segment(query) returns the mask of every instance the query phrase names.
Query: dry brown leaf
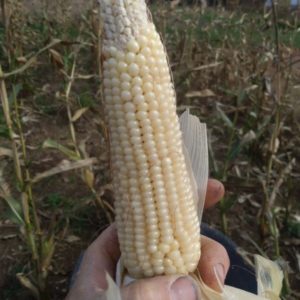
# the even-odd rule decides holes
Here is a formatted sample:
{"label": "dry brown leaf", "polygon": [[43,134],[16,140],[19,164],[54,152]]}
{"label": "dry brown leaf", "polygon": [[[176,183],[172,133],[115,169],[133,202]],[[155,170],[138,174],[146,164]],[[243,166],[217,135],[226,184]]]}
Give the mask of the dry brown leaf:
{"label": "dry brown leaf", "polygon": [[214,92],[213,91],[209,89],[204,89],[206,90],[199,91],[195,91],[189,92],[185,95],[187,99],[188,98],[198,98],[211,97],[216,96]]}
{"label": "dry brown leaf", "polygon": [[93,188],[94,182],[94,173],[90,170],[88,168],[84,170],[84,179],[89,188]]}
{"label": "dry brown leaf", "polygon": [[30,290],[32,294],[33,294],[36,299],[39,299],[39,292],[35,285],[22,273],[20,273],[16,274],[17,277],[22,286],[23,286],[29,290]]}
{"label": "dry brown leaf", "polygon": [[16,60],[18,61],[16,62],[22,63],[26,63],[27,61],[26,57],[22,56],[20,58],[19,56]]}
{"label": "dry brown leaf", "polygon": [[72,122],[76,122],[88,109],[88,107],[83,107],[85,108],[82,108],[76,111],[71,120]]}
{"label": "dry brown leaf", "polygon": [[55,65],[59,68],[63,68],[64,67],[64,63],[61,55],[60,54],[60,53],[53,49],[49,49],[50,55],[51,58],[54,64]]}
{"label": "dry brown leaf", "polygon": [[13,157],[13,153],[11,149],[6,148],[2,147],[0,147],[0,157],[3,156]]}
{"label": "dry brown leaf", "polygon": [[72,161],[64,160],[61,162],[55,167],[51,169],[44,172],[38,174],[32,179],[32,183],[35,183],[45,178],[55,175],[72,170],[88,167],[94,164],[97,160],[96,158],[87,158],[89,159],[85,159],[77,161]]}
{"label": "dry brown leaf", "polygon": [[75,77],[76,79],[87,80],[97,77],[97,76],[93,74],[89,75],[87,75],[77,74]]}
{"label": "dry brown leaf", "polygon": [[174,9],[175,8],[180,4],[181,0],[175,0],[171,2],[170,5],[171,9]]}
{"label": "dry brown leaf", "polygon": [[214,68],[224,63],[220,62],[214,62],[216,63],[212,63],[210,64],[204,65],[194,68],[193,67],[193,71],[198,71],[211,68]]}
{"label": "dry brown leaf", "polygon": [[23,66],[10,72],[6,73],[1,75],[4,79],[9,77],[12,76],[23,73],[26,70],[37,63],[37,57],[45,51],[61,43],[62,41],[58,39],[53,39],[50,43],[43,48],[41,49],[30,58],[29,58]]}
{"label": "dry brown leaf", "polygon": [[81,239],[81,238],[75,235],[69,235],[65,238],[66,242],[71,243],[79,242]]}

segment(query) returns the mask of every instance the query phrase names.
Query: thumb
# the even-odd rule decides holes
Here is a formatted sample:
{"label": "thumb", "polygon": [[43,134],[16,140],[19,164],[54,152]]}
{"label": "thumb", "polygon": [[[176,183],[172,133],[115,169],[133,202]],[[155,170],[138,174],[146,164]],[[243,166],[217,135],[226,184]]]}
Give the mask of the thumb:
{"label": "thumb", "polygon": [[[204,236],[201,236],[201,256],[200,261],[198,265],[198,269],[204,282],[210,287],[215,290],[221,292],[221,288],[219,284],[218,279],[224,284],[225,278],[229,268],[230,262],[229,257],[226,250],[223,245],[214,240]],[[217,276],[215,275],[217,271]]]}
{"label": "thumb", "polygon": [[138,280],[123,288],[122,291],[122,299],[127,300],[192,300],[200,300],[199,293],[200,295],[199,289],[195,281],[191,277],[187,276],[159,276],[147,279]]}

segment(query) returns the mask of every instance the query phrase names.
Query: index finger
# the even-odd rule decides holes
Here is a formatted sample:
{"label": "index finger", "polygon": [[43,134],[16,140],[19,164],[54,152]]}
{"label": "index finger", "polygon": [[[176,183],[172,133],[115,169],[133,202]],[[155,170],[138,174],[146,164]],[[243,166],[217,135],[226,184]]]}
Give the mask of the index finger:
{"label": "index finger", "polygon": [[89,246],[84,255],[83,260],[81,264],[80,273],[89,278],[89,276],[96,281],[98,286],[104,289],[107,287],[106,278],[106,272],[108,272],[113,279],[115,276],[116,270],[116,266],[120,256],[120,249],[118,240],[116,227],[115,223],[113,223],[101,233],[101,235]]}
{"label": "index finger", "polygon": [[223,198],[225,191],[223,184],[219,181],[215,179],[209,179],[208,182],[206,196],[204,207],[205,209],[209,208],[213,206],[219,201]]}

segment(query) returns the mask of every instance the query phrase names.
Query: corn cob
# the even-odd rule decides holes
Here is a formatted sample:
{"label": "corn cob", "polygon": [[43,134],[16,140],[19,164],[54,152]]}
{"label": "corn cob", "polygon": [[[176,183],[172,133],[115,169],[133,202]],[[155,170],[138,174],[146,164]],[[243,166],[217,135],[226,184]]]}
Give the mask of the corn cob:
{"label": "corn cob", "polygon": [[[197,214],[197,196],[193,174],[200,178],[207,177],[207,152],[203,151],[205,157],[194,156],[192,160],[197,166],[192,170],[183,144],[176,111],[176,100],[165,50],[150,18],[144,0],[99,0],[104,24],[103,55],[103,88],[105,105],[109,124],[115,195],[116,221],[123,263],[131,276],[137,278],[165,274],[186,274],[194,271],[200,258],[199,220]],[[199,276],[199,283],[203,300],[224,300],[235,299],[278,300],[282,284],[282,272],[276,264],[256,255],[257,276],[259,291],[259,296],[228,286],[222,287],[222,294],[207,287]],[[189,115],[185,113],[183,130],[190,152],[200,151],[203,136],[196,142],[189,143],[186,133],[190,130],[205,135],[205,130]],[[112,280],[108,277],[108,299],[121,299],[120,292]],[[200,195],[205,195],[206,179],[200,179]],[[201,200],[199,206],[199,218],[201,218]],[[203,169],[198,170],[203,163]]]}
{"label": "corn cob", "polygon": [[131,276],[137,278],[165,274],[188,274],[196,269],[200,256],[200,242],[199,223],[196,207],[196,197],[185,161],[182,138],[176,110],[176,99],[166,53],[159,35],[150,19],[144,0],[100,0],[101,11],[104,28],[102,60],[103,86],[103,93],[110,134],[111,156],[115,196],[116,222],[123,263]]}

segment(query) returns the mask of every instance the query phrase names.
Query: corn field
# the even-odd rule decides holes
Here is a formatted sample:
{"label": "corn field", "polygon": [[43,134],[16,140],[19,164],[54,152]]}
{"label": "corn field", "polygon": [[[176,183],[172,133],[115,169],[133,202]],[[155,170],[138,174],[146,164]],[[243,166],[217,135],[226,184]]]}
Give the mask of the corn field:
{"label": "corn field", "polygon": [[[57,1],[1,0],[0,45],[0,292],[0,299],[64,299],[68,291],[71,276],[79,256],[87,247],[115,218],[113,179],[111,169],[107,116],[103,104],[100,46],[102,33],[97,1]],[[294,300],[300,298],[300,207],[299,203],[300,185],[299,161],[300,157],[300,50],[299,11],[289,9],[289,1],[280,1],[268,10],[260,0],[255,9],[248,3],[227,0],[227,10],[219,6],[205,6],[189,1],[151,1],[150,8],[154,22],[166,46],[177,96],[177,113],[181,114],[187,108],[208,125],[209,175],[225,184],[226,194],[217,207],[204,213],[204,221],[228,235],[238,246],[240,251],[247,261],[253,261],[253,255],[258,253],[279,263],[284,273],[282,299]]]}

